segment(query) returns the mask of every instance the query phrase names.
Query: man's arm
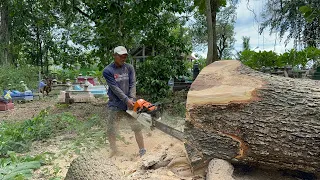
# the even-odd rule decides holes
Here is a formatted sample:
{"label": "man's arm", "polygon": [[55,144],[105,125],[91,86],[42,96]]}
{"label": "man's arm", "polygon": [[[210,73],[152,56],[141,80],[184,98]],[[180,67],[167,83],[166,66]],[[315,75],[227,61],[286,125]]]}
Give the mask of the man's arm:
{"label": "man's arm", "polygon": [[131,69],[130,67],[129,82],[129,98],[133,100],[134,102],[136,98],[136,80],[135,71],[132,65],[131,67],[130,65]]}
{"label": "man's arm", "polygon": [[125,103],[127,103],[129,99],[124,93],[117,85],[116,81],[113,75],[109,70],[105,69],[103,72],[103,75],[106,80],[107,83],[109,87],[112,91],[119,99]]}

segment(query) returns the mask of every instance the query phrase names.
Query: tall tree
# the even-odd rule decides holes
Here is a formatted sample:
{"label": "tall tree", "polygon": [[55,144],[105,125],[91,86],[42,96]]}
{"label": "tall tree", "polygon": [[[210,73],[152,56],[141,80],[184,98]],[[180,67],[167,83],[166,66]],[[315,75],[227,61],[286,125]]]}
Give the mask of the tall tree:
{"label": "tall tree", "polygon": [[207,65],[208,65],[216,60],[217,60],[217,55],[216,32],[215,28],[216,22],[216,14],[215,9],[211,8],[216,4],[215,0],[205,0],[206,14],[207,23],[208,33],[208,44],[207,61],[206,60]]}
{"label": "tall tree", "polygon": [[9,20],[9,4],[8,0],[2,0],[0,3],[0,64],[7,64],[10,62],[9,57],[9,41],[10,37],[9,26],[10,25]]}
{"label": "tall tree", "polygon": [[242,37],[243,43],[243,50],[250,50],[250,37],[244,36]]}
{"label": "tall tree", "polygon": [[[216,17],[217,13],[220,9],[220,7],[222,7],[226,6],[227,1],[225,0],[194,0],[194,3],[201,13],[206,15],[208,32],[208,48],[207,61],[207,65],[219,59],[218,55],[217,42],[217,34],[216,29],[217,21]],[[230,0],[230,4],[234,4],[238,2],[237,0]]]}
{"label": "tall tree", "polygon": [[235,13],[236,7],[232,5],[222,9],[217,15],[217,25],[216,27],[217,41],[218,59],[223,59],[230,58],[232,55],[231,51],[232,51],[234,44],[235,40],[234,36],[235,34],[234,29],[234,25],[236,18],[236,11]]}
{"label": "tall tree", "polygon": [[[236,17],[235,10],[235,6],[231,5],[227,7],[221,8],[217,14],[215,30],[216,30],[216,39],[217,55],[219,59],[229,58],[231,55],[231,51],[233,47],[235,41],[234,36],[235,35],[234,30],[234,25]],[[208,32],[212,29],[208,27],[208,23],[212,22],[208,20],[209,18],[198,12],[196,12],[194,16],[195,18],[195,22],[192,26],[191,31],[193,38],[193,42],[197,48],[200,43],[200,47],[204,44],[208,45],[208,48],[212,49],[208,49],[208,53],[213,52],[212,45],[213,41],[210,41],[209,37],[211,37],[210,33],[214,32]],[[211,64],[211,61],[207,63]],[[211,58],[206,58],[209,59]]]}

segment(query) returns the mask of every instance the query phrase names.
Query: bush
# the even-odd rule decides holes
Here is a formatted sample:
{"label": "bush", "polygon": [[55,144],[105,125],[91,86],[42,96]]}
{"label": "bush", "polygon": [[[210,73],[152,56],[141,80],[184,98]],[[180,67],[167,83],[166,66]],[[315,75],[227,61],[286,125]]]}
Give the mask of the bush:
{"label": "bush", "polygon": [[313,47],[309,47],[301,51],[296,51],[294,48],[289,51],[279,55],[272,51],[261,51],[257,52],[249,50],[245,50],[241,52],[241,54],[240,58],[241,62],[250,67],[258,70],[262,68],[263,67],[281,67],[289,65],[289,66],[296,67],[306,67],[308,63],[308,62],[312,61],[312,63],[318,65],[320,60],[320,49],[318,49]]}
{"label": "bush", "polygon": [[6,122],[2,122],[0,125],[0,157],[6,155],[8,151],[24,152],[24,151],[28,150],[31,145],[33,141],[45,139],[49,138],[58,133],[62,131],[69,130],[76,127],[79,123],[74,116],[68,113],[64,113],[55,115],[50,115],[50,117],[45,109],[39,113],[39,115],[32,119],[21,122],[10,123]]}
{"label": "bush", "polygon": [[38,76],[39,70],[38,72],[38,68],[31,66],[26,65],[28,66],[18,67],[19,68],[12,66],[2,66],[0,69],[0,92],[1,96],[3,94],[3,90],[8,88],[8,84],[11,84],[11,88],[15,90],[22,91],[26,90],[20,85],[20,81],[24,81],[24,82],[28,87],[31,90],[36,90],[39,82]]}
{"label": "bush", "polygon": [[181,60],[174,60],[168,57],[164,56],[157,56],[146,59],[144,62],[139,63],[137,69],[137,91],[139,94],[148,95],[150,96],[150,101],[158,101],[168,96],[169,90],[170,86],[169,88],[168,81],[171,79],[169,78],[181,75],[185,75],[187,72],[187,67],[185,61]]}
{"label": "bush", "polygon": [[260,69],[263,67],[277,67],[285,65],[280,61],[279,62],[278,56],[275,52],[271,51],[262,51],[256,52],[249,50],[244,50],[241,54],[240,59],[244,64],[254,69]]}

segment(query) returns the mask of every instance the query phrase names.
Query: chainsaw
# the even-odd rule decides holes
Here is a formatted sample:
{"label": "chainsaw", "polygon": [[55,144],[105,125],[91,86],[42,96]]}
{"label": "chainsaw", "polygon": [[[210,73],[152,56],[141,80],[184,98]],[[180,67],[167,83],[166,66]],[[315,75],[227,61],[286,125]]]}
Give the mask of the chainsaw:
{"label": "chainsaw", "polygon": [[[139,122],[152,130],[156,128],[169,135],[176,138],[181,141],[185,141],[183,132],[180,131],[161,122],[160,123],[161,119],[162,113],[161,103],[155,103],[153,104],[143,99],[138,99],[134,104],[133,110],[127,110],[127,113],[131,115],[133,117]],[[144,117],[141,117],[142,113]]]}

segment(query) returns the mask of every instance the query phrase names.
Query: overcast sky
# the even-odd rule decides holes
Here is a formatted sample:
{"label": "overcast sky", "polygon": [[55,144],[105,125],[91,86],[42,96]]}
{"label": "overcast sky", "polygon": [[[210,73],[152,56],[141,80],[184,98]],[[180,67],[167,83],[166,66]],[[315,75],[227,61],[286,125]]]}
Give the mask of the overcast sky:
{"label": "overcast sky", "polygon": [[[269,30],[265,30],[260,36],[258,30],[262,21],[262,19],[260,15],[263,10],[264,5],[267,0],[249,0],[249,2],[246,0],[240,0],[240,2],[237,6],[237,19],[235,25],[235,37],[236,41],[234,46],[236,51],[242,51],[242,37],[245,36],[250,37],[250,49],[257,51],[262,50],[268,51],[272,50],[278,53],[282,53],[289,49],[293,48],[293,42],[289,42],[289,43],[286,47],[284,43],[285,39],[280,40],[275,34],[269,35]],[[207,53],[206,50],[201,52],[195,52],[205,57]],[[255,17],[256,14],[256,19]]]}

